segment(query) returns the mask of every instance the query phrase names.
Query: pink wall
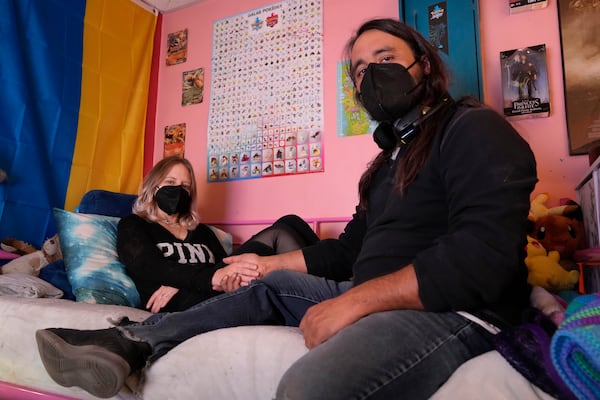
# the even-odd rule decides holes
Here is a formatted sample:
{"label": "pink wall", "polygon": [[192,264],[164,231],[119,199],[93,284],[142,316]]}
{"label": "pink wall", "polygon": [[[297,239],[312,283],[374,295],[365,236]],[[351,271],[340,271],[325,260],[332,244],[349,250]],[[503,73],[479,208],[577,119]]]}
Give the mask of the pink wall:
{"label": "pink wall", "polygon": [[[273,219],[287,213],[296,213],[306,218],[349,216],[353,211],[357,200],[356,185],[361,173],[378,150],[370,136],[339,138],[336,133],[336,64],[341,58],[344,45],[355,28],[362,22],[373,17],[398,17],[397,0],[370,0],[367,8],[362,0],[324,1],[324,56],[325,172],[308,174],[208,184],[206,180],[206,135],[210,94],[212,27],[213,21],[266,5],[272,2],[261,0],[248,0],[241,2],[226,2],[219,0],[208,0],[196,5],[164,15],[162,53],[166,55],[166,37],[168,33],[188,28],[189,46],[187,63],[166,67],[163,63],[159,72],[159,81],[155,149],[154,160],[162,159],[162,138],[164,126],[182,122],[187,122],[186,155],[195,166],[201,194],[200,210],[205,220],[215,221],[224,220]],[[574,185],[588,167],[587,157],[569,157],[565,120],[560,45],[556,4],[552,1],[547,9],[509,16],[507,0],[480,1],[485,90],[486,102],[497,110],[501,110],[499,51],[546,42],[548,49],[552,112],[549,118],[518,121],[513,123],[536,152],[540,181],[535,192],[548,191],[551,195],[551,201],[566,196],[574,198]],[[205,67],[205,96],[202,104],[181,107],[181,72]]]}
{"label": "pink wall", "polygon": [[576,199],[574,188],[589,166],[588,156],[569,156],[564,97],[560,37],[558,22],[557,0],[549,0],[547,8],[513,15],[509,15],[507,1],[493,0],[480,1],[481,44],[483,55],[484,86],[486,103],[501,112],[502,108],[501,77],[499,55],[500,51],[546,43],[551,107],[550,117],[515,121],[513,125],[529,143],[535,153],[537,161],[539,182],[534,193],[548,192],[551,197],[549,203],[556,204],[561,196]]}

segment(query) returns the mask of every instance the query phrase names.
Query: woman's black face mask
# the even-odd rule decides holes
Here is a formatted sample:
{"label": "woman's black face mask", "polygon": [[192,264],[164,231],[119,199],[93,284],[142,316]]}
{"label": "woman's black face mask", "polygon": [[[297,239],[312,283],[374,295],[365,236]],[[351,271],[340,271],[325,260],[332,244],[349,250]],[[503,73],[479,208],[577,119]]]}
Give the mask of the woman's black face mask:
{"label": "woman's black face mask", "polygon": [[416,84],[413,78],[408,71],[411,68],[417,63],[416,59],[412,64],[407,67],[396,63],[384,63],[386,64],[373,63],[369,64],[366,70],[360,86],[360,99],[363,106],[374,120],[379,121],[393,121],[403,116],[417,104],[420,99],[415,90],[420,84]]}
{"label": "woman's black face mask", "polygon": [[184,187],[180,185],[181,186],[163,186],[159,188],[155,194],[155,199],[159,208],[167,214],[169,215],[185,213],[189,212],[191,201],[191,196]]}

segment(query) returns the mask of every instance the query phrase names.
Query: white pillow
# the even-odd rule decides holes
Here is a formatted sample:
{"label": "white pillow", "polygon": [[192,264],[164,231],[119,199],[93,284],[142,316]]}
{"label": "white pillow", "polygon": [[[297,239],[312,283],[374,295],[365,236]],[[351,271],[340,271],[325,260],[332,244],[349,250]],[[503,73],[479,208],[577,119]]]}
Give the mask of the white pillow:
{"label": "white pillow", "polygon": [[51,284],[35,276],[24,273],[15,272],[13,273],[0,275],[0,295],[21,297],[38,298],[46,297],[53,298],[60,298],[63,296],[63,292]]}

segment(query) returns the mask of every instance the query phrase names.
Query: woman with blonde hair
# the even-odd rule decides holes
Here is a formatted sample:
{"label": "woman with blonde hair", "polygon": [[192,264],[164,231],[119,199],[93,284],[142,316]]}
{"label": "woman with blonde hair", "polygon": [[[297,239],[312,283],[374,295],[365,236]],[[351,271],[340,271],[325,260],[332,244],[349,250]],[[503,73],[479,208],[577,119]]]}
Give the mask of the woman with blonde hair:
{"label": "woman with blonde hair", "polygon": [[[260,276],[256,265],[249,263],[227,266],[221,261],[227,254],[211,227],[200,222],[197,212],[197,186],[192,164],[186,159],[175,155],[163,159],[157,163],[144,179],[137,199],[134,204],[132,214],[121,219],[118,226],[117,245],[118,254],[135,284],[145,307],[155,313],[161,311],[180,311],[222,292],[234,290]],[[278,220],[275,224],[256,235],[237,249],[236,253],[249,252],[265,255],[270,255],[299,248],[318,239],[308,225],[298,217],[290,215]]]}

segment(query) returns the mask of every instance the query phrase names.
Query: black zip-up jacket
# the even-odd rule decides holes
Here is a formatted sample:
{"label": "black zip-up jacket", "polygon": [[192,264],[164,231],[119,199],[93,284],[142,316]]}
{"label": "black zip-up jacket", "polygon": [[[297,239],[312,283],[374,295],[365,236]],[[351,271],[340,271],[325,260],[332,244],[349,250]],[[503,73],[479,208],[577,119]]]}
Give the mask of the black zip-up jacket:
{"label": "black zip-up jacket", "polygon": [[529,146],[503,117],[491,109],[459,107],[441,132],[437,134],[428,158],[415,181],[407,187],[403,196],[393,189],[393,178],[402,153],[379,171],[371,186],[367,213],[356,212],[338,239],[325,240],[303,250],[309,273],[338,280],[353,279],[356,285],[379,276],[390,273],[412,263],[416,271],[420,298],[426,311],[467,311],[497,325],[518,323],[523,309],[528,303],[530,288],[527,283],[527,270],[525,265],[526,223],[531,193],[537,183],[535,158]]}

